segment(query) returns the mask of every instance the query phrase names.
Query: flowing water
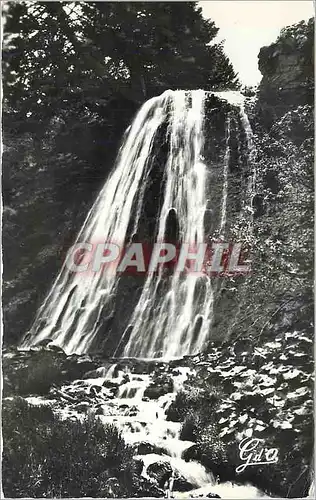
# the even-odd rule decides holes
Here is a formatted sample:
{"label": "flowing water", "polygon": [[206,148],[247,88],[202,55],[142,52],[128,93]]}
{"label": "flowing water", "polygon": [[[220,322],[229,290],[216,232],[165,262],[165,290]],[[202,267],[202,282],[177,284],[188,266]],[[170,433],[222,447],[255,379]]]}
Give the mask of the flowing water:
{"label": "flowing water", "polygon": [[[211,171],[203,152],[208,139],[205,132],[206,109],[211,92],[197,91],[168,91],[148,101],[143,105],[126,133],[114,168],[89,213],[77,238],[77,242],[114,242],[121,245],[129,241],[142,224],[143,208],[157,149],[155,145],[162,127],[166,128],[168,150],[164,171],[162,201],[159,210],[154,241],[162,242],[166,235],[170,209],[176,215],[178,227],[178,242],[192,245],[205,242],[209,238],[205,226],[206,215],[212,208],[212,194],[209,182]],[[98,417],[105,423],[115,424],[122,430],[125,440],[133,445],[144,443],[152,445],[152,451],[137,455],[143,462],[143,474],[146,478],[149,465],[159,462],[168,462],[174,470],[192,486],[191,491],[175,493],[177,497],[204,496],[211,492],[226,498],[263,498],[263,493],[249,485],[243,486],[217,482],[212,473],[196,461],[185,462],[182,457],[184,451],[195,443],[180,439],[181,423],[168,421],[166,411],[191,370],[184,366],[173,373],[173,390],[151,401],[143,395],[150,382],[150,372],[129,373],[118,370],[116,364],[107,369],[100,369],[99,378],[77,382],[63,390],[70,395],[79,388],[86,387],[87,394],[91,392],[91,386],[98,387],[97,396],[101,402],[104,395],[103,414]],[[167,278],[160,269],[157,274],[148,275],[144,282],[140,296],[118,348],[123,357],[168,360],[200,352],[210,336],[215,291],[210,276],[204,275],[175,273]],[[113,270],[93,273],[72,273],[64,265],[38,313],[30,333],[21,346],[27,348],[49,338],[68,353],[86,353],[96,337],[105,306],[112,303],[117,291],[120,278]],[[244,108],[243,96],[236,92],[211,93],[230,104],[231,110],[226,117],[224,149],[222,165],[222,182],[217,231],[222,238],[226,235],[228,205],[231,121],[233,112],[238,115],[246,138],[250,175],[245,202],[251,209],[254,190],[255,172],[252,168],[254,149],[250,124]],[[109,403],[105,381],[120,385],[118,393]],[[250,209],[249,228],[253,222]],[[72,410],[67,411],[66,417],[72,416]]]}
{"label": "flowing water", "polygon": [[[157,361],[155,369],[172,377],[173,385],[169,392],[154,396],[150,399],[145,391],[153,381],[153,369],[146,365],[151,361],[143,361],[124,365],[120,359],[118,363],[106,368],[97,368],[97,378],[77,380],[71,384],[60,387],[59,398],[54,407],[59,413],[62,418],[84,418],[84,414],[78,408],[87,405],[92,413],[97,412],[98,418],[105,424],[115,424],[122,432],[125,442],[134,447],[135,451],[135,459],[141,461],[143,469],[141,473],[144,478],[151,480],[154,476],[151,467],[159,468],[164,473],[164,465],[173,469],[176,479],[181,480],[180,484],[185,484],[185,488],[181,488],[176,481],[173,493],[175,498],[205,497],[211,493],[216,494],[223,498],[237,498],[241,499],[252,498],[268,498],[257,488],[249,484],[237,484],[230,482],[221,482],[214,476],[212,472],[196,461],[192,460],[188,461],[184,460],[183,453],[196,443],[181,439],[181,422],[175,422],[167,419],[168,410],[178,392],[194,369],[184,365],[171,367],[167,362]],[[43,398],[27,397],[29,404],[43,404]],[[107,385],[118,387],[114,397]],[[58,406],[65,396],[66,401],[62,407]]]}
{"label": "flowing water", "polygon": [[[127,131],[114,168],[89,213],[75,243],[88,242],[94,244],[101,242],[114,242],[121,246],[127,243],[130,235],[135,234],[142,222],[142,211],[155,155],[154,146],[163,125],[167,127],[168,154],[164,170],[164,190],[160,211],[158,215],[155,242],[162,242],[165,238],[170,210],[176,215],[178,226],[178,243],[196,244],[205,242],[209,236],[205,231],[205,221],[207,214],[212,208],[212,196],[208,178],[210,170],[204,157],[206,104],[210,94],[201,90],[187,91],[165,91],[161,96],[150,99],[141,108]],[[168,278],[164,277],[162,267],[157,274],[148,275],[141,294],[122,337],[121,353],[125,356],[171,358],[199,352],[210,337],[213,312],[214,292],[211,279],[206,275],[175,273]],[[37,315],[31,330],[21,347],[30,347],[45,339],[51,339],[68,353],[86,353],[97,336],[107,305],[112,308],[120,278],[111,267],[105,267],[102,272],[73,273],[64,265]],[[222,197],[218,225],[219,235],[224,236],[227,219],[227,203],[231,119],[228,115],[226,123],[226,148],[223,163]],[[253,159],[254,149],[250,124],[244,108],[243,97],[237,92],[212,92],[217,98],[226,100],[235,108],[239,108],[241,122],[246,137],[250,165]],[[255,175],[254,170],[249,178],[246,196],[251,210],[251,200],[253,196]]]}

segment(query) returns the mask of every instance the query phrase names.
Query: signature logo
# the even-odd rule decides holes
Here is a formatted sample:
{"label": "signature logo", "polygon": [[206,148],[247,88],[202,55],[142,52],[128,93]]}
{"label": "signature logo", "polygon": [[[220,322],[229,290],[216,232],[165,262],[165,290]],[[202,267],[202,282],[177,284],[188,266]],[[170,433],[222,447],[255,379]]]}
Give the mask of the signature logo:
{"label": "signature logo", "polygon": [[279,450],[276,448],[266,448],[264,445],[265,443],[263,439],[253,438],[248,438],[248,437],[239,442],[239,457],[244,463],[240,465],[236,469],[236,473],[240,473],[244,471],[248,466],[253,466],[265,464],[270,464],[278,462],[278,456]]}

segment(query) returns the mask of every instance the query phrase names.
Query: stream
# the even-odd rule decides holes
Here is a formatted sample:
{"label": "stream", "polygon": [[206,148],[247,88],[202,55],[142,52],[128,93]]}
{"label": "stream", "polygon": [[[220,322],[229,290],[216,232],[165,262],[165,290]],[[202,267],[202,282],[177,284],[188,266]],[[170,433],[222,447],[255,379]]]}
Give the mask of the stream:
{"label": "stream", "polygon": [[[144,394],[151,382],[151,367],[146,363],[153,363],[152,360],[141,361],[137,360],[136,364],[129,364],[126,359],[105,367],[100,367],[89,377],[89,373],[81,380],[76,380],[70,384],[62,386],[57,400],[51,402],[63,418],[84,418],[85,412],[92,411],[105,424],[114,424],[121,430],[125,441],[135,448],[135,459],[142,461],[143,466],[142,475],[147,478],[153,478],[151,468],[163,468],[162,463],[170,464],[176,475],[186,487],[178,491],[175,486],[173,496],[177,498],[191,498],[213,496],[217,495],[222,498],[270,498],[251,484],[241,485],[228,482],[219,482],[210,471],[196,461],[185,461],[182,457],[183,452],[194,444],[192,441],[184,441],[180,439],[180,434],[182,423],[167,420],[166,413],[176,394],[182,387],[191,369],[185,366],[178,366],[171,371],[173,382],[173,390],[156,398],[151,399]],[[34,404],[44,403],[42,398],[28,397],[28,402]],[[67,401],[60,407],[60,403],[63,398]]]}

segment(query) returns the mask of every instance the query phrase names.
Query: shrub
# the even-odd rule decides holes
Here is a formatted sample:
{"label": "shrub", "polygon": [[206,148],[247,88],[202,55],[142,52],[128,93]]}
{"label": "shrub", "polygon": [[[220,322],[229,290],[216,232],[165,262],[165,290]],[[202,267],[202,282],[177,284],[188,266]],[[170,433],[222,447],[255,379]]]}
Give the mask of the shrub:
{"label": "shrub", "polygon": [[212,420],[215,416],[216,409],[220,400],[220,396],[217,392],[213,392],[188,385],[186,388],[178,392],[175,399],[167,410],[167,420],[170,420],[178,422],[184,421],[189,416],[193,414],[197,415],[201,418],[201,422]]}
{"label": "shrub", "polygon": [[102,496],[110,488],[118,497],[128,494],[132,489],[135,464],[132,459],[133,450],[125,444],[118,429],[113,426],[105,426],[97,419],[89,417],[82,421],[62,420],[47,406],[31,406],[20,397],[10,400],[5,400],[3,408],[3,488],[6,497],[65,497]]}

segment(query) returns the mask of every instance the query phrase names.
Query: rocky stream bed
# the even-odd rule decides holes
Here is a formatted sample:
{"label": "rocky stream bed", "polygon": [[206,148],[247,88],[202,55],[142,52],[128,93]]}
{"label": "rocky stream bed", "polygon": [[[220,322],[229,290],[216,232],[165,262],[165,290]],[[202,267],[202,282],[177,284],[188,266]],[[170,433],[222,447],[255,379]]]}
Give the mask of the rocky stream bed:
{"label": "rocky stream bed", "polygon": [[[96,417],[105,424],[115,424],[122,433],[125,442],[133,447],[135,459],[139,465],[142,475],[151,486],[151,496],[157,497],[162,496],[165,478],[172,469],[175,475],[173,495],[178,498],[208,497],[233,498],[268,498],[260,490],[249,484],[239,484],[228,481],[223,482],[209,469],[194,460],[185,460],[182,455],[194,445],[193,441],[181,439],[182,422],[173,421],[172,412],[168,411],[178,392],[183,386],[187,378],[194,370],[191,357],[166,363],[160,360],[112,359],[103,360],[87,356],[66,356],[64,352],[55,347],[27,351],[11,350],[4,353],[4,402],[13,398],[12,394],[18,393],[31,405],[48,405],[63,419],[82,420],[89,416]],[[35,370],[39,359],[43,365],[47,383],[32,387],[32,380],[22,376],[32,362]],[[49,360],[53,360],[59,371],[59,380],[47,382],[52,376]]]}

